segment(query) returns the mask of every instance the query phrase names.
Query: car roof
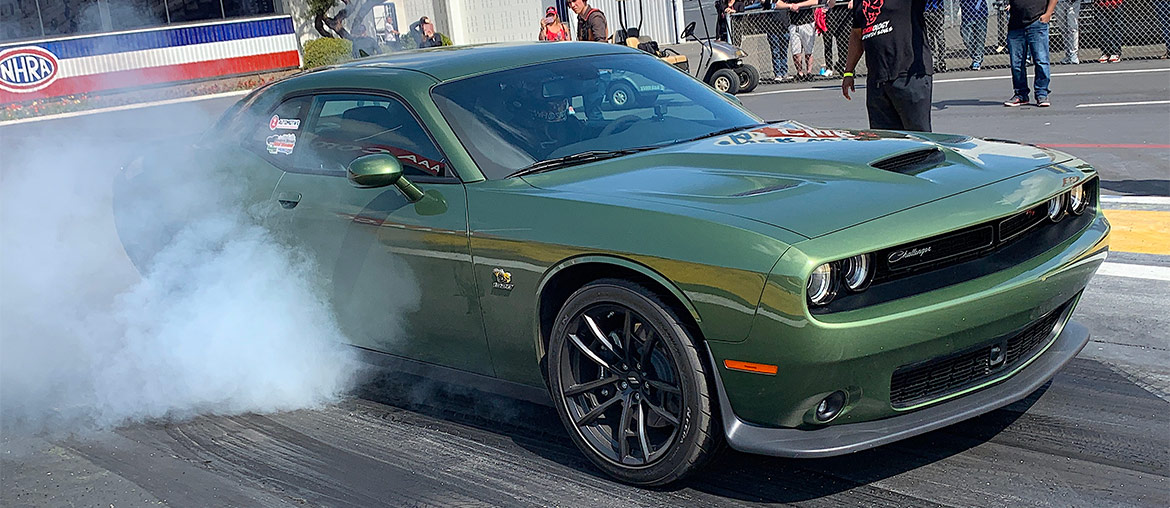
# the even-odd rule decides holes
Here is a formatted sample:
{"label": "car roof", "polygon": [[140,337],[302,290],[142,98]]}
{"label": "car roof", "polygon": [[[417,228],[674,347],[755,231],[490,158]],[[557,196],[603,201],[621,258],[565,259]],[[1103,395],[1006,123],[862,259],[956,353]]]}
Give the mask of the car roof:
{"label": "car roof", "polygon": [[432,76],[441,82],[473,75],[563,59],[612,54],[646,54],[641,51],[621,45],[592,42],[526,42],[522,43],[494,43],[478,45],[452,46],[400,52],[357,60],[336,66],[335,69],[369,68],[406,69],[422,72]]}

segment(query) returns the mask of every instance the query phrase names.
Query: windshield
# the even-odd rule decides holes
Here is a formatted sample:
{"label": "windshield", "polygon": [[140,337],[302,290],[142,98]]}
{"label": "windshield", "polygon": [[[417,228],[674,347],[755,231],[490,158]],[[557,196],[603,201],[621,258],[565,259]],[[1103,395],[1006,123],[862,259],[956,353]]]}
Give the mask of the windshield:
{"label": "windshield", "polygon": [[501,179],[539,162],[589,152],[611,152],[674,143],[732,129],[758,125],[760,121],[702,83],[650,55],[625,54],[596,56],[540,64],[477,76],[440,85],[432,91],[437,105],[455,133],[488,179]]}

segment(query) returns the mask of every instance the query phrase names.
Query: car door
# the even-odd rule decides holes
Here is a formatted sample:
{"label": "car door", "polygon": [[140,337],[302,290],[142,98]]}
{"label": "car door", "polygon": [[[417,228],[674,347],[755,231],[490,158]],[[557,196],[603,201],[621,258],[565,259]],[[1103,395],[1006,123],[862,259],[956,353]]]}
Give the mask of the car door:
{"label": "car door", "polygon": [[[320,93],[287,99],[271,117],[264,146],[269,158],[285,171],[272,196],[280,205],[278,221],[314,256],[319,281],[333,303],[343,333],[357,346],[491,376],[493,371],[471,271],[464,186],[446,166],[443,155],[411,109],[398,97],[368,94]],[[344,170],[357,157],[376,153],[393,154],[403,165],[403,175],[425,192],[424,200],[411,204],[395,186],[363,189],[351,185]]]}

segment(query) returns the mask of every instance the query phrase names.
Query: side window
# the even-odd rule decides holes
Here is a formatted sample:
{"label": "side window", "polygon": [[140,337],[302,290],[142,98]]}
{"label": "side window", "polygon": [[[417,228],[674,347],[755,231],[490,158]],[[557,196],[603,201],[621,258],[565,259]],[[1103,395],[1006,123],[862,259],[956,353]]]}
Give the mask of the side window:
{"label": "side window", "polygon": [[248,121],[256,123],[250,128],[251,135],[245,136],[242,141],[246,148],[257,153],[282,169],[292,169],[292,157],[300,145],[298,138],[311,101],[310,97],[295,97],[282,103],[268,116],[248,116]]}
{"label": "side window", "polygon": [[385,153],[395,155],[402,164],[405,176],[444,177],[450,176],[440,151],[432,142],[424,129],[406,106],[396,99],[378,96],[350,94],[328,94],[314,97],[306,120],[297,133],[296,145],[289,162],[295,170],[344,174],[346,168],[354,159],[367,154]]}

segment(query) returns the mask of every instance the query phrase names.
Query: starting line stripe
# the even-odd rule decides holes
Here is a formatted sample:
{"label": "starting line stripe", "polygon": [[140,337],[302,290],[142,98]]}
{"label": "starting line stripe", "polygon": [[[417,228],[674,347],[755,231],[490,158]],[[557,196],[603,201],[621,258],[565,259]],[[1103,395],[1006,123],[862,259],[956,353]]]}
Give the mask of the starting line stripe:
{"label": "starting line stripe", "polygon": [[1145,279],[1149,280],[1170,281],[1170,267],[1146,265],[1109,262],[1104,262],[1097,271],[1097,275]]}
{"label": "starting line stripe", "polygon": [[1170,100],[1158,100],[1156,101],[1146,101],[1126,102],[1104,103],[1089,103],[1076,105],[1075,108],[1101,107],[1122,106],[1149,105],[1166,104],[1170,104]]}
{"label": "starting line stripe", "polygon": [[1103,204],[1132,204],[1155,205],[1165,205],[1170,206],[1170,196],[1143,196],[1103,195],[1099,198]]}

